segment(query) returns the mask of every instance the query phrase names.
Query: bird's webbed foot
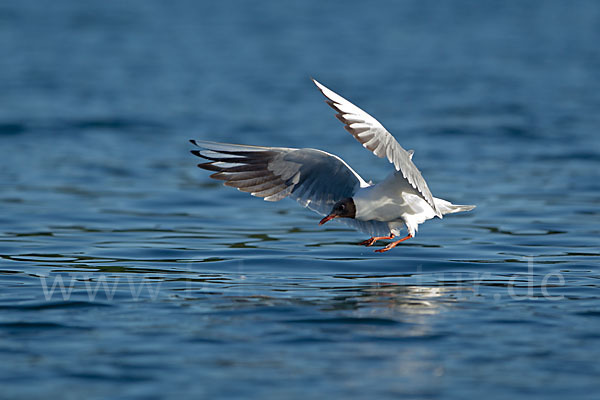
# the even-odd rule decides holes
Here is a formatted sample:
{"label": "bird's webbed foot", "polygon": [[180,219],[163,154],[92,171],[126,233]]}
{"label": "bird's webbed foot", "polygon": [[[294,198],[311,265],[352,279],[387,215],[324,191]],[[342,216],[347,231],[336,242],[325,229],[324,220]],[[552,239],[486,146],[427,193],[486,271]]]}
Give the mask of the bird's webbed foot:
{"label": "bird's webbed foot", "polygon": [[409,234],[405,237],[401,239],[391,243],[384,247],[384,248],[376,250],[374,251],[377,252],[382,253],[390,250],[397,246],[399,243],[404,241],[413,237],[413,236]]}
{"label": "bird's webbed foot", "polygon": [[394,237],[393,233],[392,235],[391,233],[390,236],[376,237],[372,237],[360,243],[359,244],[359,245],[363,245],[368,247],[373,245],[376,241],[381,240],[393,239]]}

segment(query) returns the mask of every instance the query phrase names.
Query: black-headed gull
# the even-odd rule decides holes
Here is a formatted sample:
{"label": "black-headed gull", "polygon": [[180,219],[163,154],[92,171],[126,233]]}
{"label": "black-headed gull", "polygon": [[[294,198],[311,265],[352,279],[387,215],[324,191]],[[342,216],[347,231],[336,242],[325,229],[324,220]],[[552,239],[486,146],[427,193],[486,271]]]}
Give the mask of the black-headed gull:
{"label": "black-headed gull", "polygon": [[385,180],[377,184],[368,183],[345,162],[339,157],[321,150],[306,148],[265,147],[190,140],[203,150],[193,150],[192,153],[209,161],[199,164],[200,168],[215,172],[210,178],[225,181],[225,185],[234,187],[269,201],[278,201],[289,196],[314,211],[325,216],[319,223],[319,226],[335,218],[372,236],[359,244],[369,246],[382,239],[392,239],[400,234],[402,226],[406,226],[408,235],[376,251],[384,252],[393,248],[403,241],[415,236],[419,224],[436,216],[441,218],[446,214],[472,210],[475,205],[455,205],[445,200],[433,197],[426,182],[412,160],[413,152],[405,150],[377,120],[359,108],[313,79],[315,84],[326,98],[326,102],[337,112],[336,116],[362,145],[380,158],[386,157],[396,168]]}

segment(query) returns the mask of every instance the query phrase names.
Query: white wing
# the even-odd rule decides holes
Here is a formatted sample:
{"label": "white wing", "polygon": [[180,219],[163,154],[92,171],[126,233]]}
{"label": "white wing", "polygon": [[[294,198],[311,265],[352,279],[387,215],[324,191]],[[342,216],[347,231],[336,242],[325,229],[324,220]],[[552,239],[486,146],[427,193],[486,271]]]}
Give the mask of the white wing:
{"label": "white wing", "polygon": [[[238,145],[196,140],[190,141],[203,150],[193,150],[192,153],[209,161],[197,165],[201,168],[215,172],[210,178],[225,181],[225,185],[235,187],[254,196],[262,197],[268,201],[277,201],[287,197],[297,200],[300,204],[322,215],[328,214],[336,202],[347,197],[352,197],[358,188],[370,186],[350,167],[340,158],[334,155],[320,150]],[[356,221],[346,218],[339,218],[338,220],[371,235],[385,235],[389,233],[388,224],[377,221]]]}
{"label": "white wing", "polygon": [[313,79],[315,84],[326,98],[326,102],[337,112],[336,117],[345,124],[344,128],[349,132],[366,148],[381,158],[386,157],[412,186],[416,189],[433,209],[438,217],[442,218],[442,214],[437,207],[426,182],[412,160],[413,150],[408,151],[401,147],[392,135],[373,117],[350,102]]}

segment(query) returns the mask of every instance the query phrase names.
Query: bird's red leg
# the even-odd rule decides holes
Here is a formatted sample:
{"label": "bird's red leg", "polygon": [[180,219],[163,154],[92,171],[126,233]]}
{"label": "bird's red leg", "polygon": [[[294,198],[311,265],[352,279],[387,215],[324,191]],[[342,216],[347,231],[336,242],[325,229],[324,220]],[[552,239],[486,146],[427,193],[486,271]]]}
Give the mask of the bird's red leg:
{"label": "bird's red leg", "polygon": [[397,241],[393,242],[389,244],[385,247],[381,249],[375,250],[375,252],[381,252],[379,253],[385,252],[397,246],[399,243],[404,241],[413,237],[413,236],[409,234],[409,235]]}
{"label": "bird's red leg", "polygon": [[391,233],[390,236],[375,237],[371,237],[371,238],[359,243],[359,245],[372,246],[376,241],[381,240],[393,239],[394,237],[393,233],[392,235]]}

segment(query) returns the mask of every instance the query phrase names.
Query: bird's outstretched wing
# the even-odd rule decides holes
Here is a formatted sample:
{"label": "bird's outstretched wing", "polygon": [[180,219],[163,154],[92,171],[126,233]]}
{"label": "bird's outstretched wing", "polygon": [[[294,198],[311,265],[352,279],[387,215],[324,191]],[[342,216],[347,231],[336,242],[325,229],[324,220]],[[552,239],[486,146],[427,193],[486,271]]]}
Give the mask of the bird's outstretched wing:
{"label": "bird's outstretched wing", "polygon": [[[370,186],[360,176],[339,157],[321,150],[239,145],[196,140],[190,140],[201,149],[193,150],[192,153],[209,161],[197,165],[201,168],[214,172],[210,178],[225,181],[225,185],[235,187],[254,196],[262,197],[268,201],[277,201],[287,197],[297,200],[300,204],[322,215],[328,214],[335,203],[343,198],[352,197],[358,188]],[[387,234],[390,230],[385,223],[374,221],[363,222],[345,218],[339,220],[367,233]]]}
{"label": "bird's outstretched wing", "polygon": [[408,151],[401,147],[394,137],[373,117],[361,109],[313,79],[315,84],[326,98],[326,102],[337,112],[336,117],[345,124],[344,128],[349,132],[366,148],[381,158],[386,157],[412,186],[416,189],[433,209],[438,217],[442,218],[442,214],[436,205],[426,182],[423,178],[419,170],[412,161],[413,150]]}

